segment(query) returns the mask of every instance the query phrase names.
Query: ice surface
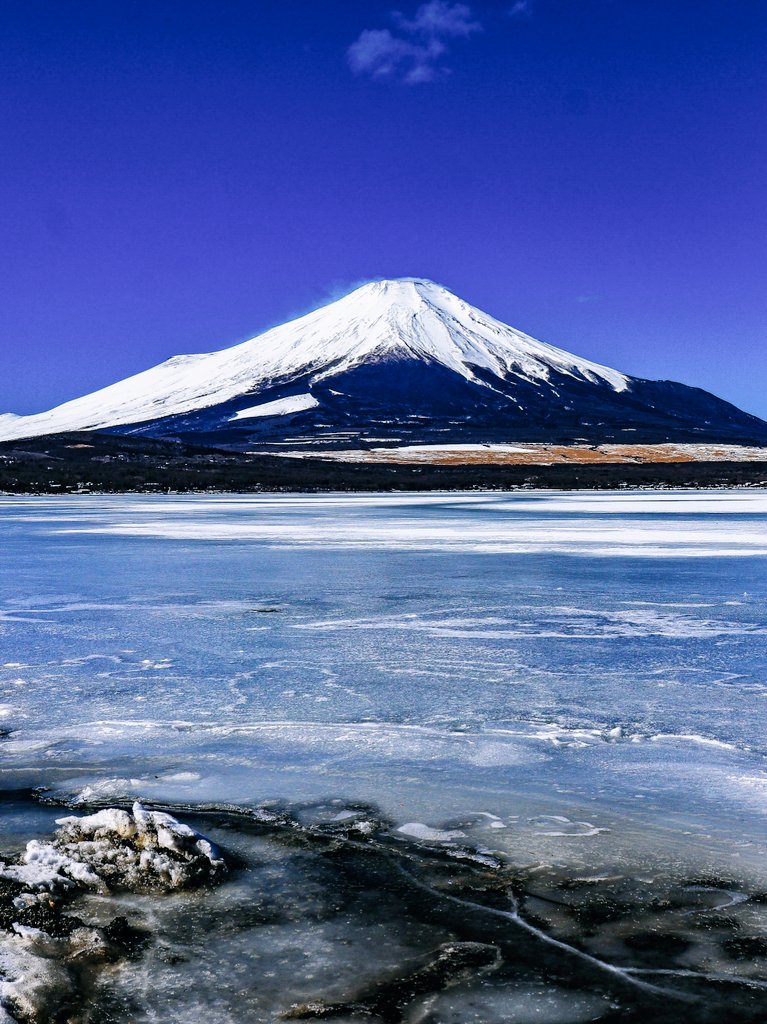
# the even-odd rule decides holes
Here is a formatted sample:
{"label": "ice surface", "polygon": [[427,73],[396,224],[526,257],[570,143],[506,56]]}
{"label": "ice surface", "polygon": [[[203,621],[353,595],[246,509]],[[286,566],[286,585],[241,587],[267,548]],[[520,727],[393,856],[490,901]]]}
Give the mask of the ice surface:
{"label": "ice surface", "polygon": [[466,833],[460,830],[452,830],[436,829],[417,822],[411,822],[400,825],[397,831],[407,836],[420,840],[431,842],[449,842],[466,837]]}
{"label": "ice surface", "polygon": [[57,960],[45,955],[45,949],[37,949],[30,937],[17,934],[8,938],[0,937],[0,1024],[40,1024],[51,1018],[47,1015],[53,1012],[71,997],[73,988],[68,972]]}
{"label": "ice surface", "polygon": [[552,985],[507,984],[494,986],[470,986],[436,997],[431,1009],[430,1024],[551,1024],[579,1024],[597,1020],[609,1010],[609,1002],[603,997],[574,993],[570,990]]}
{"label": "ice surface", "polygon": [[[69,1006],[71,1024],[84,1024],[105,1011],[111,1019],[180,1024],[203,1019],[210,1024],[244,1024],[282,1020],[416,1020],[462,1024],[510,1021],[652,1020],[658,1024],[759,1023],[767,985],[758,941],[767,920],[762,894],[735,882],[686,880],[678,869],[646,875],[574,873],[552,862],[520,867],[517,858],[498,858],[482,852],[475,830],[499,819],[490,812],[472,811],[458,828],[414,824],[394,829],[371,808],[332,800],[294,806],[274,805],[246,813],[223,809],[195,816],[195,824],[230,850],[235,870],[218,878],[219,886],[181,890],[153,887],[126,895],[110,890],[92,895],[85,886],[66,905],[69,916],[48,912],[49,930],[19,921],[0,933],[0,1002],[21,1024],[49,1024],[55,1013]],[[133,841],[150,820],[190,840],[198,831],[155,811],[109,809],[64,821],[52,843],[78,839],[86,854],[98,835],[116,844]],[[552,817],[532,824],[572,830],[589,824]],[[518,840],[524,822],[508,821]],[[8,894],[0,892],[0,912],[6,909]]]}
{"label": "ice surface", "polygon": [[[115,514],[73,519],[66,515],[58,518],[61,532],[184,541],[225,541],[322,550],[365,549],[443,554],[525,555],[647,558],[746,557],[767,555],[767,498],[761,493],[726,492],[717,495],[663,494],[524,497],[520,496],[370,496],[223,498],[218,501],[171,499],[158,504],[144,498],[114,503]],[[337,527],[342,516],[343,531]]]}
{"label": "ice surface", "polygon": [[[767,773],[767,578],[764,572],[767,500],[760,493],[472,494],[154,498],[3,499],[0,525],[6,570],[0,579],[1,778],[7,786],[46,785],[60,795],[87,802],[143,799],[187,803],[309,799],[330,794],[377,804],[398,823],[467,831],[462,817],[479,806],[503,825],[468,836],[496,849],[606,866],[635,850],[640,860],[658,842],[669,858],[684,855],[709,865],[737,856],[743,871],[764,870]],[[591,824],[577,833],[530,824],[546,814]]]}
{"label": "ice surface", "polygon": [[[281,496],[163,499],[0,500],[0,707],[0,782],[5,789],[43,785],[46,796],[70,800],[78,813],[0,806],[0,896],[24,922],[1,931],[0,1002],[6,1018],[49,1022],[44,1008],[68,998],[78,964],[87,964],[112,1013],[139,1022],[230,1024],[268,1019],[313,1001],[372,1006],[393,980],[392,1000],[427,976],[440,983],[406,1012],[430,1024],[614,1019],[647,985],[700,986],[704,970],[716,978],[692,1012],[662,998],[635,1019],[707,1021],[764,1020],[764,965],[767,780],[767,577],[763,555],[767,505],[761,493]],[[502,969],[443,977],[438,966],[446,943],[484,944],[503,932],[507,959]],[[190,818],[147,808],[148,803],[252,807],[252,829]],[[98,937],[118,913],[152,936],[143,953],[125,957]],[[65,935],[48,933],[30,918],[52,900],[65,900],[84,923]],[[585,955],[565,988],[561,960],[572,943]],[[239,867],[219,875],[220,854],[201,833],[234,850]],[[520,928],[514,902],[522,891],[533,931]],[[509,869],[521,873],[511,890],[493,887]],[[301,829],[278,838],[290,812]],[[212,880],[219,885],[187,888],[183,880]]]}

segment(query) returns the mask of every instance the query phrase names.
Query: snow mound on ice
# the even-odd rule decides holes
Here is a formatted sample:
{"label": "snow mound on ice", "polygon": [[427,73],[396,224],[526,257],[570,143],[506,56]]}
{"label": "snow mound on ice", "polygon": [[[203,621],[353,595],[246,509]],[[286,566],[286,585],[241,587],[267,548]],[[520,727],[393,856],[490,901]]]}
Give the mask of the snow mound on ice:
{"label": "snow mound on ice", "polygon": [[217,848],[201,834],[164,812],[147,810],[139,803],[134,803],[132,813],[116,809],[107,809],[84,817],[74,816],[57,819],[59,827],[52,846],[83,869],[79,879],[87,886],[89,873],[110,887],[133,889],[159,888],[165,890],[183,888],[220,872],[224,867],[223,859]]}
{"label": "snow mound on ice", "polygon": [[51,842],[30,841],[16,866],[0,864],[0,877],[15,881],[32,891],[46,891],[60,895],[76,888],[94,889],[104,891],[114,888],[140,891],[149,889],[174,890],[206,880],[224,871],[224,863],[221,853],[210,841],[190,827],[164,812],[147,810],[139,803],[135,803],[131,812],[111,808],[86,816],[73,816],[57,819],[59,828]]}

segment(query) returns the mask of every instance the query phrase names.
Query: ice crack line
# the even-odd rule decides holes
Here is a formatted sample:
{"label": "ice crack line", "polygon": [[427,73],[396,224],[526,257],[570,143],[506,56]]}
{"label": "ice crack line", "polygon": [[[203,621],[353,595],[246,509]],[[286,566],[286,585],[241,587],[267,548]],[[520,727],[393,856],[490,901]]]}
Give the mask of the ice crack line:
{"label": "ice crack line", "polygon": [[[490,915],[502,918],[511,922],[544,943],[559,949],[587,963],[591,966],[608,973],[631,986],[655,995],[660,995],[688,1002],[693,1001],[689,995],[670,989],[654,985],[632,976],[631,969],[620,968],[553,937],[548,935],[525,920],[519,912],[516,899],[511,897],[514,909],[510,911],[490,907],[439,891],[419,880],[400,864],[398,869],[413,885],[437,898]],[[703,977],[693,972],[688,972],[695,977]]]}

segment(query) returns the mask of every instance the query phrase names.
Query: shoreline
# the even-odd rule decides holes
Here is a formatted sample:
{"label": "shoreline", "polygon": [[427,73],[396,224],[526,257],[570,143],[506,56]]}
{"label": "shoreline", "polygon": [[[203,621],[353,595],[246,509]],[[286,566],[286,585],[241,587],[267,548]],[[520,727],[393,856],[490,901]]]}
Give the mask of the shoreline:
{"label": "shoreline", "polygon": [[585,451],[584,460],[513,462],[499,455],[498,461],[441,461],[437,459],[378,461],[362,454],[357,462],[330,452],[317,454],[248,453],[124,435],[78,432],[0,443],[0,495],[106,494],[325,493],[450,492],[464,490],[515,491],[574,490],[636,490],[767,488],[767,460],[761,459],[694,461],[625,461],[592,461],[593,451]]}

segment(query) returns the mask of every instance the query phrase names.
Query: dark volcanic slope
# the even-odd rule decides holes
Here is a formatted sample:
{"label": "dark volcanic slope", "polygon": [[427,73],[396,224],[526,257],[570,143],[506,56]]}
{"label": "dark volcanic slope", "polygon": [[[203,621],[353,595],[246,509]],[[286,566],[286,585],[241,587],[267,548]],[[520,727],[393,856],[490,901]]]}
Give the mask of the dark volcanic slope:
{"label": "dark volcanic slope", "polygon": [[199,491],[365,491],[477,489],[508,489],[520,487],[539,487],[565,489],[653,486],[668,487],[767,486],[767,462],[528,466],[522,465],[383,465],[288,458],[211,450],[172,442],[94,432],[52,435],[23,442],[0,442],[0,493],[58,494],[81,491],[126,492]]}
{"label": "dark volcanic slope", "polygon": [[[480,443],[517,441],[563,443],[706,443],[767,444],[767,423],[704,391],[673,382],[632,379],[630,389],[619,392],[551,370],[547,388],[518,377],[492,380],[492,389],[467,379],[437,363],[397,359],[366,363],[317,384],[305,377],[213,407],[137,425],[113,428],[120,432],[177,439],[192,443],[243,450],[287,450],[307,446],[321,454],[322,449],[410,444]],[[291,414],[232,421],[236,413],[246,407],[309,392],[318,402],[317,407]],[[474,366],[476,379],[487,372]]]}

